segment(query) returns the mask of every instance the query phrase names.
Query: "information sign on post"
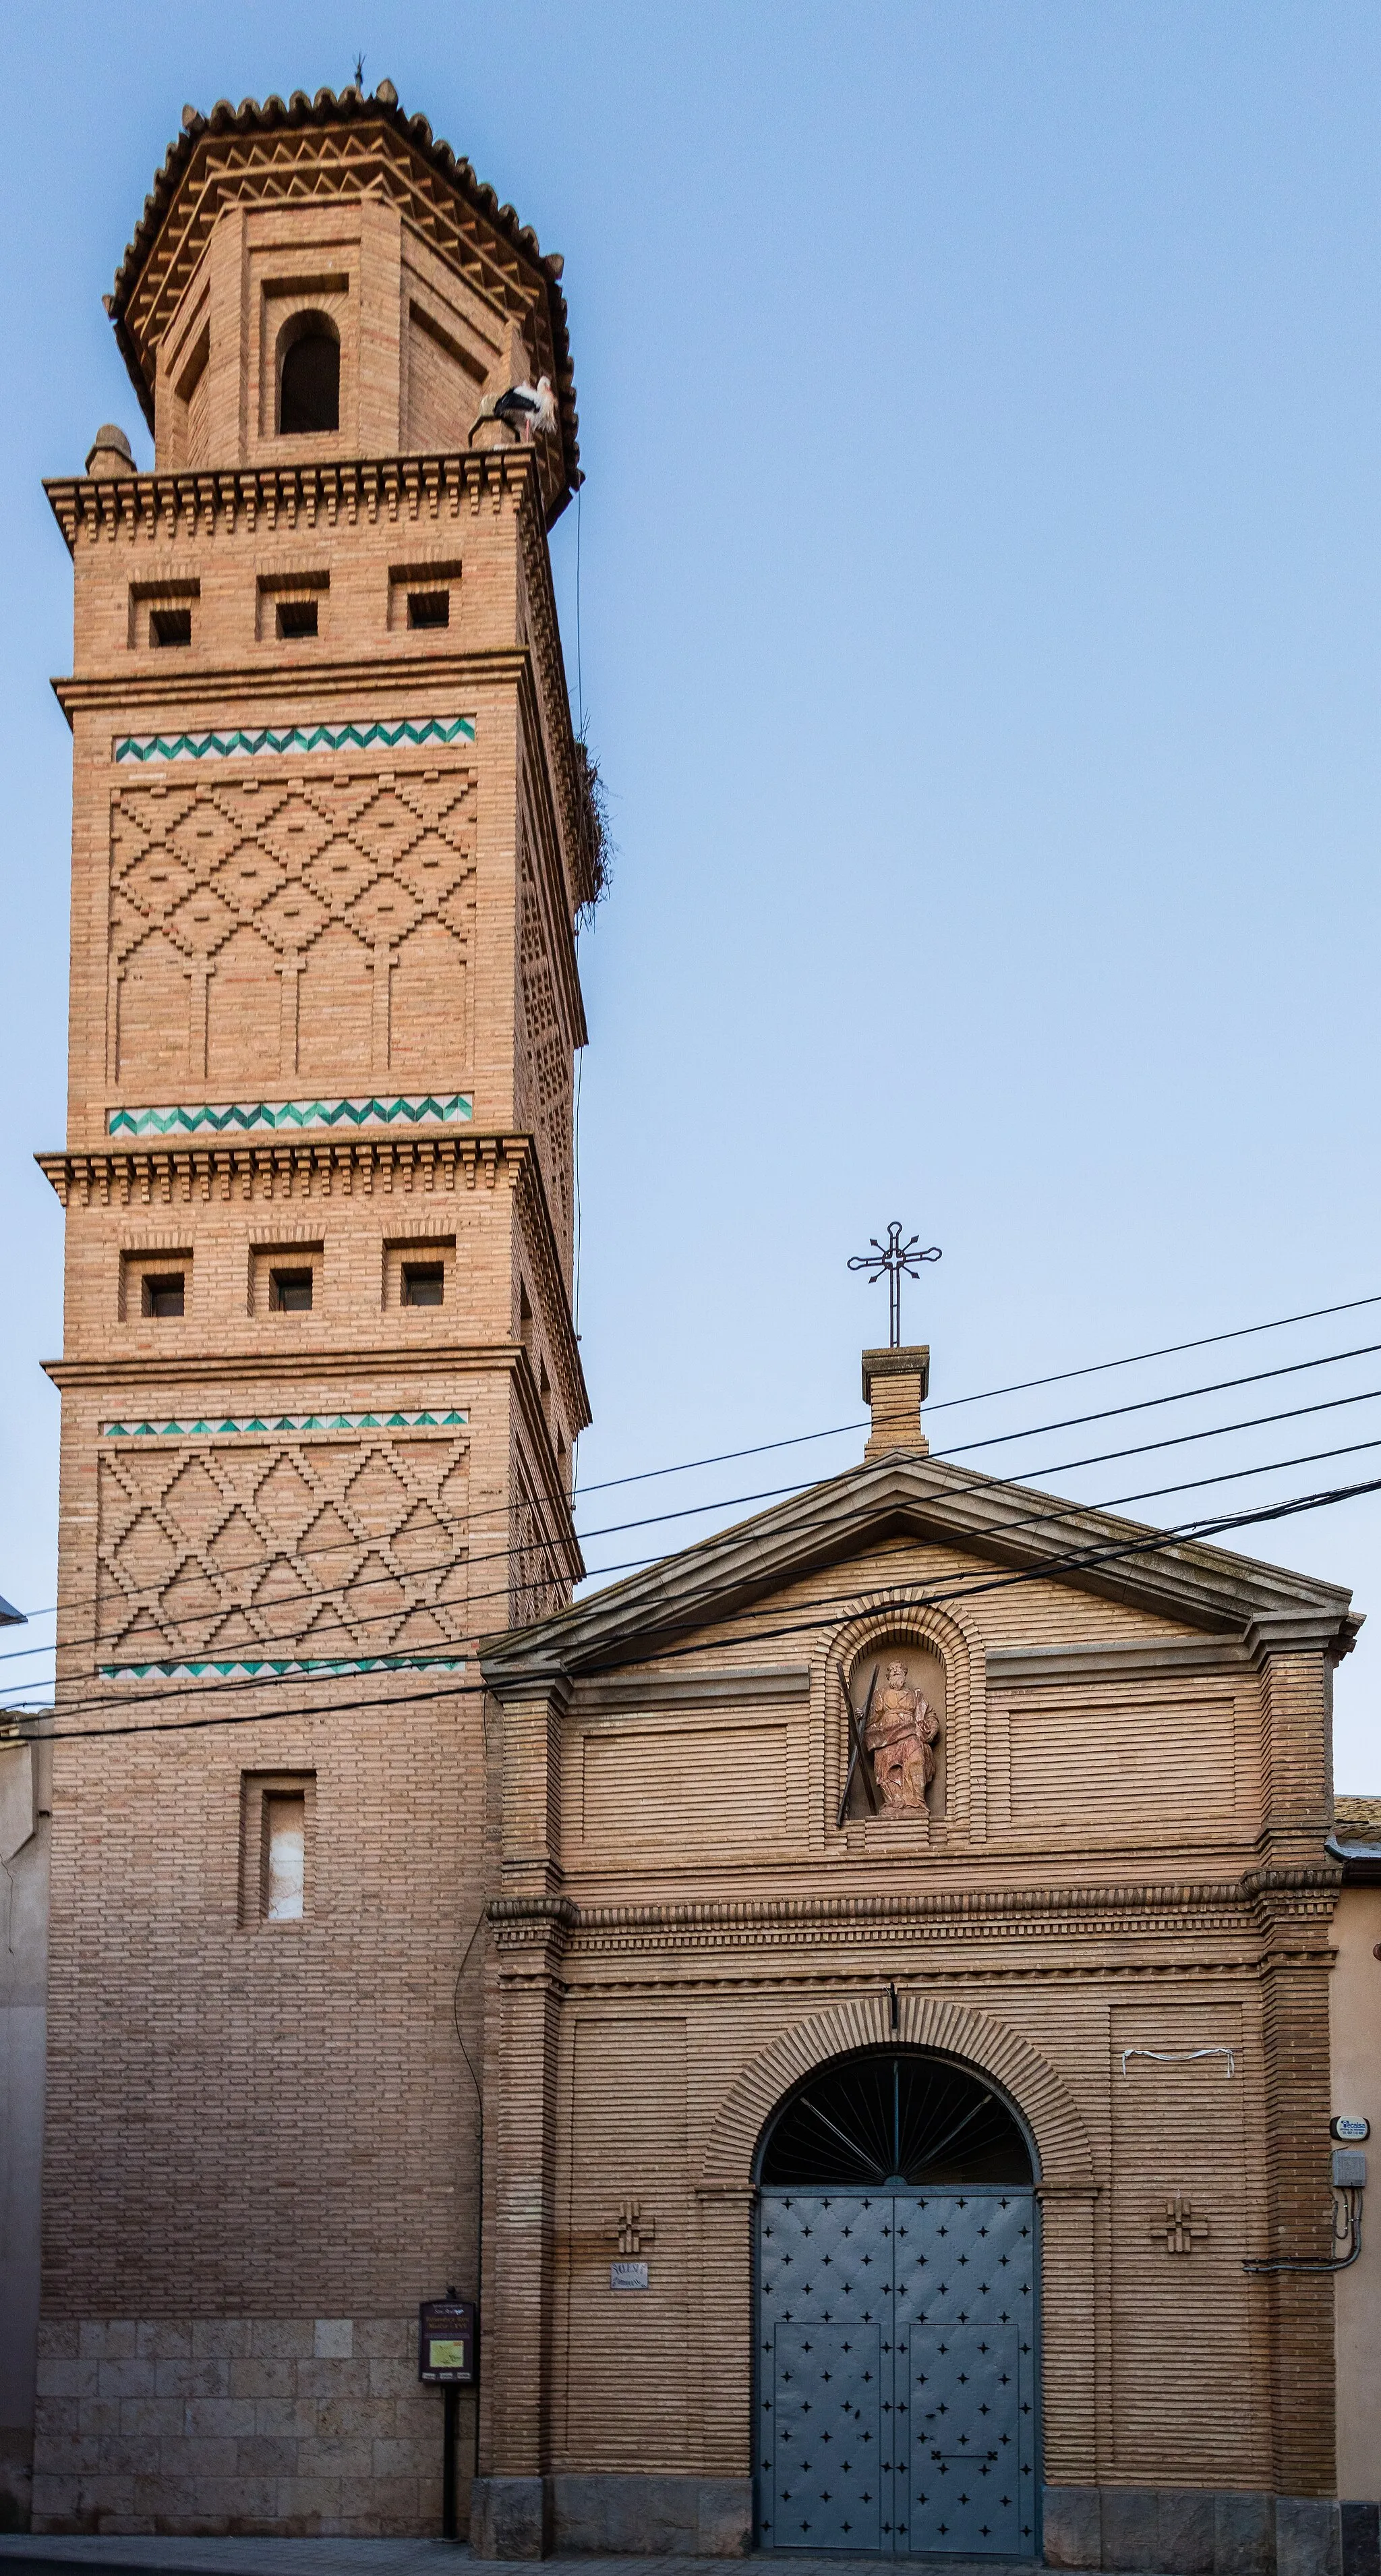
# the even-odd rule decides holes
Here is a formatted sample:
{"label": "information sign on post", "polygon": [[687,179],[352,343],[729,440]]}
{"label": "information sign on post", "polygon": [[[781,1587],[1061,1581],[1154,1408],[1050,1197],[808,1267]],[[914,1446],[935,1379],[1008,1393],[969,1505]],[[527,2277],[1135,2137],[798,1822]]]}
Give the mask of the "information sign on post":
{"label": "information sign on post", "polygon": [[477,2375],[476,2309],[473,2302],[450,2298],[420,2302],[419,2310],[419,2377],[423,2382],[448,2386],[475,2386]]}

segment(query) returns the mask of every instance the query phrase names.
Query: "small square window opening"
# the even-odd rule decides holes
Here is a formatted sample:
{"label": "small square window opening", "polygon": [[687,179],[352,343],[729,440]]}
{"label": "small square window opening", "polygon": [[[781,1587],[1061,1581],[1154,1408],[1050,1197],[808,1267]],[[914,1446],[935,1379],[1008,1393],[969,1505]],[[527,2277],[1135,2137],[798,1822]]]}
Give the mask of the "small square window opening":
{"label": "small square window opening", "polygon": [[151,609],[149,639],[151,647],[190,647],[192,640],[192,614],[190,606],[164,606]]}
{"label": "small square window opening", "polygon": [[313,1273],[311,1269],[285,1269],[272,1269],[270,1276],[270,1307],[272,1311],[291,1313],[309,1312],[313,1306]]}
{"label": "small square window opening", "polygon": [[407,598],[407,625],[413,629],[445,628],[449,626],[450,596],[448,589],[409,591]]}
{"label": "small square window opening", "polygon": [[185,1311],[185,1273],[159,1275],[145,1275],[142,1284],[142,1312],[147,1317],[163,1319],[183,1316]]}
{"label": "small square window opening", "polygon": [[317,637],[318,631],[318,602],[315,598],[294,600],[283,599],[278,603],[276,615],[277,636],[282,640],[298,640]]}
{"label": "small square window opening", "polygon": [[306,1793],[273,1791],[265,1793],[262,1806],[262,1865],[263,1919],[272,1922],[301,1920],[304,1913],[306,1844]]}
{"label": "small square window opening", "polygon": [[402,1270],[402,1303],[407,1306],[440,1308],[444,1302],[444,1265],[440,1263],[404,1263]]}

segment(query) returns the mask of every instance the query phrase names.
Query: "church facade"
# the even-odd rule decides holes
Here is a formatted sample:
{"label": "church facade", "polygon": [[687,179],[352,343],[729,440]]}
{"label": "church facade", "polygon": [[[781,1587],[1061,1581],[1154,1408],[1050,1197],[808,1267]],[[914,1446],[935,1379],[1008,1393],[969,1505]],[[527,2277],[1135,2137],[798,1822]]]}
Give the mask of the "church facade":
{"label": "church facade", "polygon": [[[580,475],[561,266],[385,86],[187,116],[117,278],[111,314],[156,442],[147,476],[114,430],[50,494],[75,567],[72,1069],[67,1145],[43,1160],[68,1212],[61,1581],[36,2528],[57,2531],[425,2533],[441,2515],[441,2397],[418,2382],[417,2303],[452,2289],[479,2302],[479,2390],[459,2393],[458,2452],[477,2550],[933,2553],[1236,2576],[1359,2576],[1377,2529],[1338,2488],[1329,1996],[1343,1858],[1331,1847],[1330,1674],[1359,1625],[1342,1590],[930,1460],[922,1349],[865,1354],[872,1431],[860,1466],[577,1606],[570,1452],[589,1414],[571,1318],[572,1058],[584,1039],[574,928],[597,889],[600,840],[565,693],[546,536]],[[546,379],[551,402],[494,416],[507,390]]]}
{"label": "church facade", "polygon": [[865,1355],[875,1425],[862,1466],[486,1652],[483,1667],[502,1712],[502,1848],[487,1979],[486,2436],[477,2546],[724,2547],[1035,2556],[1065,2567],[1322,2569],[1343,2564],[1335,2466],[1328,1994],[1339,1864],[1327,1854],[1329,1675],[1357,1625],[1342,1592],[927,1459],[919,1416],[928,1355],[899,1349]]}

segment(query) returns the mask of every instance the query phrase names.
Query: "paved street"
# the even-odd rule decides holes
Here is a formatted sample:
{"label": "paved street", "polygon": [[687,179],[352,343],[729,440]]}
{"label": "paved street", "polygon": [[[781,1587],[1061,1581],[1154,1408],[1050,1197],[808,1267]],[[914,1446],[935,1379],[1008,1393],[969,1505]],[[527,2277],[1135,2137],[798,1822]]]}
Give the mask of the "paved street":
{"label": "paved street", "polygon": [[[466,2545],[427,2540],[86,2537],[35,2537],[23,2534],[0,2536],[0,2576],[55,2576],[58,2570],[150,2571],[152,2576],[440,2576],[447,2567],[475,2576],[511,2576],[514,2562],[477,2560]],[[723,2576],[726,2560],[673,2556],[659,2558],[571,2556],[541,2562],[551,2576]],[[1030,2576],[1032,2561],[942,2557],[896,2562],[904,2567],[936,2569],[946,2576]],[[779,2562],[794,2576],[879,2576],[880,2560],[836,2555],[812,2557],[792,2552]],[[755,2553],[752,2564],[765,2569],[779,2563],[776,2553]]]}

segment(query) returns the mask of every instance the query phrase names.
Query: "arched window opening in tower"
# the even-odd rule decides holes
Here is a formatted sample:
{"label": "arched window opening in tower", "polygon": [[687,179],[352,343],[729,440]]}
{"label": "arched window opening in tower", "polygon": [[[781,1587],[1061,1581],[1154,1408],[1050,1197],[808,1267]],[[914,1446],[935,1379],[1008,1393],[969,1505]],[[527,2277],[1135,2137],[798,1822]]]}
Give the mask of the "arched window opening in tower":
{"label": "arched window opening in tower", "polygon": [[773,2118],[761,2151],[758,2178],[763,2185],[809,2190],[898,2187],[959,2188],[980,2184],[1022,2186],[1034,2180],[1031,2152],[1013,2113],[977,2074],[924,2049],[863,2050],[825,2063],[789,2096]]}
{"label": "arched window opening in tower", "polygon": [[284,328],[279,345],[279,430],[282,435],[308,435],[336,431],[339,427],[340,345],[335,325],[323,314],[310,312],[295,316]]}

